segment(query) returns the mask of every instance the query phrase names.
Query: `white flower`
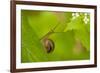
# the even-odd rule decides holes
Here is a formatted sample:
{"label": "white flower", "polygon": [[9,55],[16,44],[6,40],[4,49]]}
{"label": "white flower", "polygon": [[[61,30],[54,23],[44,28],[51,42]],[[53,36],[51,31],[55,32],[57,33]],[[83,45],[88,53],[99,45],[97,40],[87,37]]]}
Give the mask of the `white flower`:
{"label": "white flower", "polygon": [[87,13],[83,14],[86,16],[89,14]]}
{"label": "white flower", "polygon": [[83,20],[86,25],[89,21],[89,17],[88,19],[86,15]]}
{"label": "white flower", "polygon": [[79,13],[75,13],[76,17],[79,17]]}
{"label": "white flower", "polygon": [[87,17],[88,13],[85,13],[84,15],[84,19],[83,20],[86,25],[89,21],[89,18]]}
{"label": "white flower", "polygon": [[72,19],[76,19],[75,18],[79,17],[79,13],[72,13]]}

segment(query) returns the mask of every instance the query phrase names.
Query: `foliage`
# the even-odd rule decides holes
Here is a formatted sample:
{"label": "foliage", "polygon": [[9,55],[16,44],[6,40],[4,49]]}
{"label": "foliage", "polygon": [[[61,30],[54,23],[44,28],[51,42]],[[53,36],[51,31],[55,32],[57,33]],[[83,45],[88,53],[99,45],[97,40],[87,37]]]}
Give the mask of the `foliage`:
{"label": "foliage", "polygon": [[[80,60],[89,59],[90,57],[90,21],[87,21],[87,23],[85,23],[84,18],[87,17],[87,19],[90,19],[90,17],[89,13],[85,13],[79,12],[80,13],[72,12],[59,12],[41,11],[36,11],[26,10],[22,10],[21,13],[21,26],[22,32],[21,30],[22,35],[21,44],[21,62],[25,63],[28,62],[38,62],[53,61],[57,61],[74,60]],[[51,39],[54,43],[54,50],[52,52],[48,53],[46,52],[46,48],[45,48],[43,43],[44,41],[44,39]],[[74,17],[73,15],[74,13]],[[75,15],[76,13],[76,17]],[[76,43],[77,42],[79,43]]]}

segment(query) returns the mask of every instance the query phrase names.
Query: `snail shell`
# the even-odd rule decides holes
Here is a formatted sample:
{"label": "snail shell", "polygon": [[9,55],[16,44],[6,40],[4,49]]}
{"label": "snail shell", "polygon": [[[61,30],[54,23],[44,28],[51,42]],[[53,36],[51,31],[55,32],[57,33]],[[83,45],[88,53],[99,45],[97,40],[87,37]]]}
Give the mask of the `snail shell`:
{"label": "snail shell", "polygon": [[44,44],[44,46],[47,52],[48,53],[52,52],[54,49],[54,42],[50,39],[45,39]]}

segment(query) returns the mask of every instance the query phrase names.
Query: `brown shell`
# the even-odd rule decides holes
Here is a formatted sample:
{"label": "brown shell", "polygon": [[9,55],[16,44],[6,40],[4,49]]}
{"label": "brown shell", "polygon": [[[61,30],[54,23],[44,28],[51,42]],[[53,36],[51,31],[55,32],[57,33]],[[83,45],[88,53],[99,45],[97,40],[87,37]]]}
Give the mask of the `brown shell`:
{"label": "brown shell", "polygon": [[54,49],[54,42],[50,39],[46,39],[44,42],[44,46],[46,49],[47,53],[49,53],[53,51]]}

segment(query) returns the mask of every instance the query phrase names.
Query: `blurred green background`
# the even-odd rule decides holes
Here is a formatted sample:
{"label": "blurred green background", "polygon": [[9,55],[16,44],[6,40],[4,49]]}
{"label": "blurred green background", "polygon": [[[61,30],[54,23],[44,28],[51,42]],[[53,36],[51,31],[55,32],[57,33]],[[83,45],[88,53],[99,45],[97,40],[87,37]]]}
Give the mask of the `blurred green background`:
{"label": "blurred green background", "polygon": [[[63,12],[49,11],[45,11],[27,10],[21,10],[21,61],[22,63],[37,62],[42,62],[57,61],[61,61],[78,60],[85,60],[90,59],[90,14],[85,12],[86,13],[80,12]],[[52,51],[48,53],[46,50],[48,50],[45,47],[46,44],[43,43],[45,43],[44,39],[48,40],[48,39],[52,40],[53,44],[54,47],[50,47],[54,49]]]}

